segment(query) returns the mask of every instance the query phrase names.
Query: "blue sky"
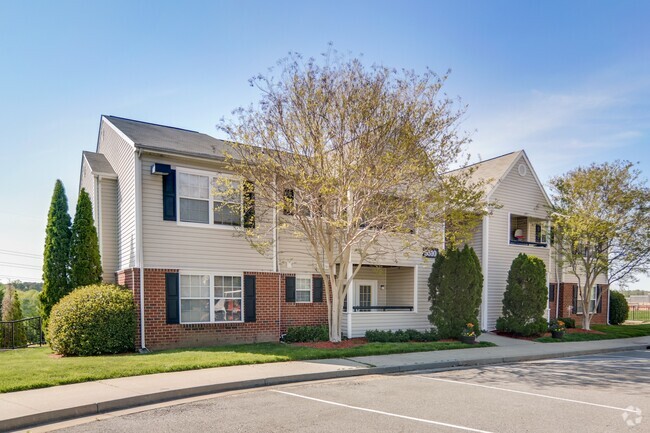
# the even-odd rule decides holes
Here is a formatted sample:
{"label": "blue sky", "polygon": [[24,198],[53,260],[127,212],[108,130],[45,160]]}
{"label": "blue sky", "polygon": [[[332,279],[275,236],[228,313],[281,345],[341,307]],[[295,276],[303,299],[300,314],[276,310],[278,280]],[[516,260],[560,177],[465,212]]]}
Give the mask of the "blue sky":
{"label": "blue sky", "polygon": [[[469,105],[463,126],[474,137],[469,149],[474,161],[525,148],[542,181],[578,165],[617,159],[638,161],[646,179],[650,170],[650,28],[650,2],[635,1],[346,1],[310,2],[300,1],[147,2],[143,1],[80,2],[3,2],[0,13],[0,155],[3,210],[0,214],[0,279],[39,280],[47,210],[55,179],[63,179],[73,210],[77,196],[81,150],[94,150],[101,113],[182,127],[219,136],[214,125],[234,108],[257,101],[257,94],[248,86],[247,78],[266,70],[290,50],[317,57],[331,41],[339,51],[362,57],[364,62],[423,71],[427,66],[440,73],[453,70],[445,91]],[[650,288],[647,278],[635,286]]]}

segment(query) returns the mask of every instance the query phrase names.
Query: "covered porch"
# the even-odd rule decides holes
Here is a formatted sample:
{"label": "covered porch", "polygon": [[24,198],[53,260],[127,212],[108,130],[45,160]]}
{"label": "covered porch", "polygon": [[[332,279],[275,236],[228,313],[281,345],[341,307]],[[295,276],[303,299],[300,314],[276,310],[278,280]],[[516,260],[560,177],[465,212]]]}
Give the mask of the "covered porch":
{"label": "covered porch", "polygon": [[418,266],[369,266],[363,265],[349,287],[345,301],[342,324],[343,335],[349,338],[365,336],[366,330],[392,330],[412,328],[422,328],[417,316],[418,306]]}

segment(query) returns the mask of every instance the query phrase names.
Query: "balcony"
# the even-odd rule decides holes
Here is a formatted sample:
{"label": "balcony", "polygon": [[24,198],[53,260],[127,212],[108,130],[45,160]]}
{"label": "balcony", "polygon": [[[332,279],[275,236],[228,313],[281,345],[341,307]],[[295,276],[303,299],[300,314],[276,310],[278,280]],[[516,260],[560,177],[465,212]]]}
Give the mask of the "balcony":
{"label": "balcony", "polygon": [[519,245],[537,247],[542,247],[544,248],[548,246],[549,230],[549,225],[547,220],[525,216],[511,214],[509,224],[509,243],[512,245]]}

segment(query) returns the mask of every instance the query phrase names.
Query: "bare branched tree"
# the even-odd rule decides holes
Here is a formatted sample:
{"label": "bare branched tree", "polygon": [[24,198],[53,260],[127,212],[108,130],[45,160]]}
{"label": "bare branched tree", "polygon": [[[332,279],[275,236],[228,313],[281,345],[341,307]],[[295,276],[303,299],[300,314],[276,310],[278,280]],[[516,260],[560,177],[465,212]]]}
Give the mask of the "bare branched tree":
{"label": "bare branched tree", "polygon": [[342,309],[348,286],[363,264],[376,264],[388,257],[396,263],[404,256],[422,255],[423,248],[441,245],[443,222],[453,220],[454,231],[459,239],[468,234],[486,211],[481,185],[469,184],[470,172],[456,176],[444,175],[450,168],[464,163],[463,147],[469,140],[456,129],[466,107],[456,108],[456,103],[440,93],[446,76],[440,77],[428,70],[422,76],[410,71],[398,71],[380,66],[366,67],[357,59],[347,59],[330,50],[320,63],[293,53],[278,63],[279,76],[255,76],[250,83],[262,93],[258,105],[234,110],[235,120],[221,122],[219,128],[230,136],[233,152],[229,161],[232,170],[254,186],[256,224],[245,229],[246,238],[259,249],[273,248],[274,230],[283,231],[301,239],[329,290],[325,290],[331,341],[340,341]]}

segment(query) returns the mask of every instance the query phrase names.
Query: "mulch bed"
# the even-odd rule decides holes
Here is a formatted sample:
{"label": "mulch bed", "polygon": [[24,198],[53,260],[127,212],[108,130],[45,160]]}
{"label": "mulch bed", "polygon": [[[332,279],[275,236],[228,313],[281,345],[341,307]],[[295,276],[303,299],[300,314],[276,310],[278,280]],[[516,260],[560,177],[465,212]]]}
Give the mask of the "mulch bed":
{"label": "mulch bed", "polygon": [[[537,336],[525,337],[506,332],[494,331],[497,335],[506,337],[511,338],[533,341],[541,336]],[[586,330],[579,328],[567,328],[565,331],[566,334],[582,333],[589,334],[600,334],[602,335],[606,333],[594,330]],[[540,337],[552,337],[552,332],[548,332]]]}
{"label": "mulch bed", "polygon": [[[353,338],[344,340],[338,343],[333,343],[329,341],[316,342],[312,342],[292,343],[292,345],[297,346],[307,347],[321,349],[335,349],[355,347],[364,345],[368,343],[366,338],[361,337],[359,338]],[[458,342],[458,340],[452,339],[442,339],[437,342]],[[413,343],[418,343],[416,342],[410,342]]]}
{"label": "mulch bed", "polygon": [[364,345],[368,343],[367,338],[354,338],[350,339],[344,340],[338,343],[334,343],[329,341],[312,342],[292,343],[292,345],[297,346],[307,347],[321,349],[336,349],[347,348]]}

